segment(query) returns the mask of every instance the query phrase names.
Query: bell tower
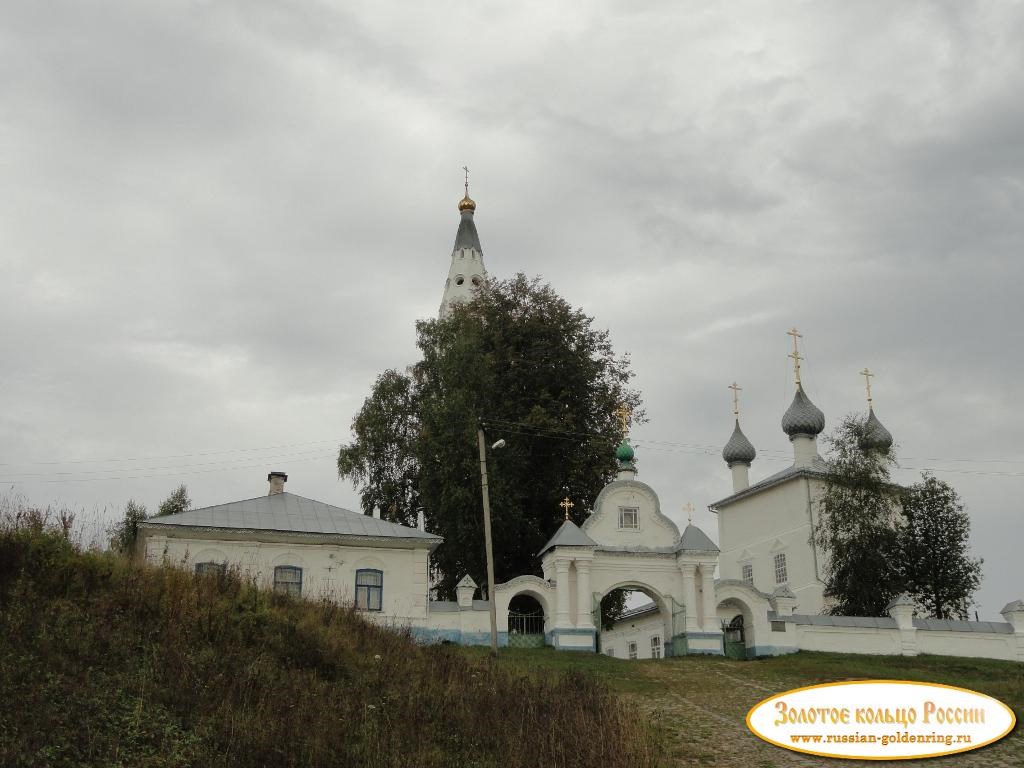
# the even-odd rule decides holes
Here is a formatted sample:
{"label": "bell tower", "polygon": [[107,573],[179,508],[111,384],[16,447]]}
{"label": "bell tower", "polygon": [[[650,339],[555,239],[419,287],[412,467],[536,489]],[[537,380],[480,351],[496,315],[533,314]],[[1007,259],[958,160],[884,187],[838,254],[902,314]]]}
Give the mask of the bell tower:
{"label": "bell tower", "polygon": [[482,285],[487,276],[483,261],[482,249],[474,221],[476,204],[468,195],[469,171],[465,166],[465,196],[457,205],[461,217],[451,257],[451,264],[445,285],[439,312],[439,319],[447,317],[455,303],[469,300],[476,288]]}

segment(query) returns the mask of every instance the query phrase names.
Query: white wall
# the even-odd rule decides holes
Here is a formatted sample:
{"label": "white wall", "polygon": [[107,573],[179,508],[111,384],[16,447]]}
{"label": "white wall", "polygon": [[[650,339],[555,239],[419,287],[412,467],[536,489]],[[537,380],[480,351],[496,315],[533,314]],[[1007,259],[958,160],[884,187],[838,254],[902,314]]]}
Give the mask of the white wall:
{"label": "white wall", "polygon": [[197,562],[212,561],[239,568],[243,574],[254,578],[258,584],[268,589],[273,587],[275,566],[296,566],[303,569],[302,595],[308,597],[329,597],[340,602],[354,602],[356,570],[374,568],[383,572],[382,611],[366,611],[367,616],[379,621],[405,623],[426,619],[428,552],[425,548],[411,549],[348,546],[320,543],[285,543],[160,535],[144,530],[143,554],[149,563],[165,562],[192,570]]}
{"label": "white wall", "polygon": [[[822,558],[810,542],[812,534],[812,516],[816,524],[816,506],[813,501],[821,490],[821,482],[815,479],[797,478],[780,484],[721,508],[718,513],[720,557],[719,573],[722,580],[742,580],[742,564],[749,563],[753,566],[753,587],[770,594],[779,584],[775,579],[774,554],[786,554],[788,585],[797,597],[799,614],[819,614],[823,608]],[[808,504],[808,489],[812,500]]]}
{"label": "white wall", "polygon": [[624,659],[628,658],[628,644],[634,641],[637,645],[637,659],[652,659],[651,638],[657,636],[660,640],[662,659],[665,654],[665,644],[671,640],[665,637],[665,623],[663,617],[656,612],[641,617],[635,620],[625,619],[617,623],[614,629],[602,631],[600,637],[601,653]]}

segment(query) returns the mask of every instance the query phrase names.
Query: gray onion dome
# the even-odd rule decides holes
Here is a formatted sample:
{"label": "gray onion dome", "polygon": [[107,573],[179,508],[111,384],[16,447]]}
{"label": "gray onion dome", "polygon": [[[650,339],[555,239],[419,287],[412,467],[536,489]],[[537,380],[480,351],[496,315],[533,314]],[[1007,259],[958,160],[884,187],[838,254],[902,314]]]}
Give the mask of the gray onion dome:
{"label": "gray onion dome", "polygon": [[754,447],[742,432],[737,419],[733,433],[723,449],[722,457],[730,467],[734,464],[740,463],[750,465],[757,455]]}
{"label": "gray onion dome", "polygon": [[875,415],[872,408],[869,407],[869,414],[865,426],[864,447],[869,450],[874,450],[885,453],[893,446],[893,438],[891,434],[882,424]]}
{"label": "gray onion dome", "polygon": [[816,436],[824,430],[825,420],[823,412],[813,404],[804,392],[802,386],[798,384],[797,391],[792,403],[783,416],[781,424],[784,432],[792,438],[797,435]]}

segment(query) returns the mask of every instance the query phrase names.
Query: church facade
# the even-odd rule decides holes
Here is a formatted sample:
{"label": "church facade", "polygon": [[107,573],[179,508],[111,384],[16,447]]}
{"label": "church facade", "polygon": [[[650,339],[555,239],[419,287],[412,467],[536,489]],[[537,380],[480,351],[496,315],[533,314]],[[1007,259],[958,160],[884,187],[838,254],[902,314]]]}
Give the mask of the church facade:
{"label": "church facade", "polygon": [[[815,501],[825,483],[825,466],[816,446],[826,418],[805,393],[800,375],[799,334],[793,329],[796,394],[781,423],[793,449],[793,465],[751,485],[749,474],[757,453],[740,428],[738,406],[734,398],[735,428],[722,453],[732,475],[732,492],[709,507],[718,517],[718,544],[692,522],[682,530],[664,514],[655,488],[637,479],[634,449],[625,435],[613,458],[618,474],[598,495],[582,526],[567,519],[540,551],[542,575],[523,575],[495,587],[493,596],[482,595],[469,575],[457,584],[455,601],[430,600],[430,554],[444,542],[424,529],[399,525],[285,492],[286,473],[272,471],[268,495],[152,519],[141,523],[136,556],[151,563],[167,563],[204,573],[233,568],[267,588],[301,597],[324,598],[353,603],[368,619],[407,628],[422,642],[490,643],[490,599],[496,604],[498,645],[548,645],[564,651],[599,652],[624,658],[660,658],[689,654],[714,654],[745,658],[808,650],[905,655],[931,653],[1024,660],[1024,601],[1014,600],[1003,609],[1004,622],[957,622],[913,618],[914,604],[903,596],[892,601],[889,617],[836,617],[825,614],[823,554],[813,542],[817,516]],[[487,277],[466,178],[466,194],[459,204],[460,220],[439,312],[442,318]],[[602,628],[601,600],[618,589],[644,593],[651,601],[626,613],[609,628]],[[869,423],[879,447],[891,445],[892,437],[873,414],[869,392]],[[534,599],[538,614],[524,617],[511,608],[523,595]]]}

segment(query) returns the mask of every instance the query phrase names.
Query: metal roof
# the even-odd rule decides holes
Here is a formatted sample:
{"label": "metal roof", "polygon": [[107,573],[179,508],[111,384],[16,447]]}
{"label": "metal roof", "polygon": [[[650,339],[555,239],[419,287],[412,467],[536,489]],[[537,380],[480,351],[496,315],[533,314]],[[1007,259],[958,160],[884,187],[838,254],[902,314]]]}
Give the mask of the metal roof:
{"label": "metal roof", "polygon": [[543,554],[549,549],[560,546],[574,546],[597,547],[597,543],[593,540],[570,520],[565,520],[559,529],[538,553],[538,556]]}
{"label": "metal roof", "polygon": [[691,523],[686,526],[679,542],[676,546],[676,550],[694,551],[719,552],[720,550],[708,536],[700,529]]}
{"label": "metal roof", "polygon": [[482,249],[474,221],[474,215],[472,210],[464,210],[461,214],[461,220],[458,228],[453,250],[468,249],[473,249],[482,255]]}
{"label": "metal roof", "polygon": [[789,480],[802,477],[823,478],[827,475],[827,466],[821,456],[816,456],[810,466],[804,467],[791,466],[731,495],[709,505],[710,509],[714,510],[719,507],[728,505],[747,497]]}
{"label": "metal roof", "polygon": [[330,536],[361,537],[376,539],[399,539],[416,542],[432,547],[440,543],[442,538],[433,534],[285,492],[148,519],[140,525],[147,528],[191,527],[195,528],[255,531],[269,531]]}
{"label": "metal roof", "polygon": [[825,426],[825,418],[823,412],[813,404],[799,383],[792,403],[783,416],[781,424],[784,432],[792,437],[799,434],[815,436],[822,432]]}

